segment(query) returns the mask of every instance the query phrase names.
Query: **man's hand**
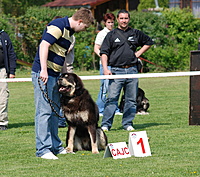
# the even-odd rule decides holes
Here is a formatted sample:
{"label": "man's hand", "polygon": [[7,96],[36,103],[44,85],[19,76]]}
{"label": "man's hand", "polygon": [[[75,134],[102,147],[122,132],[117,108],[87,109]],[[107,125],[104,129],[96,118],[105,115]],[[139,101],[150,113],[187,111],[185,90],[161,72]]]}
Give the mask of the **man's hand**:
{"label": "man's hand", "polygon": [[15,75],[11,74],[9,74],[9,78],[15,78]]}
{"label": "man's hand", "polygon": [[141,49],[135,52],[135,56],[138,58],[139,57],[151,47],[151,45],[144,45]]}
{"label": "man's hand", "polygon": [[104,75],[112,75],[112,72],[111,71],[107,69],[103,69],[104,71]]}
{"label": "man's hand", "polygon": [[101,59],[103,67],[103,71],[104,75],[112,75],[112,72],[109,70],[107,64],[108,66],[108,56],[105,54],[104,53],[101,57]]}
{"label": "man's hand", "polygon": [[47,71],[43,70],[41,70],[40,75],[40,79],[43,81],[44,85],[47,83],[48,79],[48,75]]}

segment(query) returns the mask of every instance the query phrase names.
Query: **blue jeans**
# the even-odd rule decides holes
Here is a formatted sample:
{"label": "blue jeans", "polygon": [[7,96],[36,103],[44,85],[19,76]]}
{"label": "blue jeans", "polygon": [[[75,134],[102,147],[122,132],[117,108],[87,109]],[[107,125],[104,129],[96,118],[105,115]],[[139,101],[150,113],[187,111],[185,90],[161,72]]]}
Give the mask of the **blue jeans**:
{"label": "blue jeans", "polygon": [[[109,80],[107,79],[101,79],[100,82],[100,90],[98,94],[98,97],[96,103],[98,107],[99,111],[99,113],[103,114],[106,101],[108,89]],[[103,67],[101,63],[100,66],[100,75],[103,75]],[[118,102],[117,104],[117,108],[116,112],[120,112],[118,106]],[[110,65],[109,67],[108,65],[108,69],[111,69]]]}
{"label": "blue jeans", "polygon": [[[58,117],[52,110],[49,103],[43,94],[38,83],[38,78],[41,74],[39,73],[32,72],[32,82],[34,86],[34,95],[36,111],[35,116],[35,123],[36,145],[36,156],[40,157],[45,154],[49,152],[51,152],[55,154],[55,155],[62,151],[64,148],[62,147],[62,143],[59,137],[58,136]],[[60,95],[58,89],[57,81],[57,77],[48,76],[48,80],[47,85],[44,85],[42,81],[40,79],[42,90],[47,91],[49,98],[55,103],[59,106],[60,106]],[[57,113],[59,113],[59,108],[56,106],[53,107],[56,109]]]}
{"label": "blue jeans", "polygon": [[[122,120],[122,125],[125,130],[128,126],[133,126],[133,122],[132,122],[135,116],[137,105],[136,99],[137,97],[138,83],[138,79],[136,78],[124,78],[122,79],[109,79],[108,95],[105,106],[105,108],[102,121],[102,127],[106,127],[109,129],[111,128],[113,121],[116,108],[122,88],[124,89],[125,97],[125,102],[123,115]],[[124,68],[112,67],[111,71],[114,75],[131,74],[136,74],[138,73],[137,66],[135,66],[128,68]]]}
{"label": "blue jeans", "polygon": [[60,109],[59,114],[61,117],[59,117],[59,119],[58,126],[61,127],[66,127],[66,119],[64,118],[62,118],[64,114],[63,113],[62,109]]}

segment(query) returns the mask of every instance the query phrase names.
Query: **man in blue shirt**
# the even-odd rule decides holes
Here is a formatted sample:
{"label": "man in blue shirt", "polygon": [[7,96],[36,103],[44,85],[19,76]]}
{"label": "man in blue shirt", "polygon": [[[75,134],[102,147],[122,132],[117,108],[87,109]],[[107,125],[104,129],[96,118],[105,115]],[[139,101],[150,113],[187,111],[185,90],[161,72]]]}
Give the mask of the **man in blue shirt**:
{"label": "man in blue shirt", "polygon": [[[69,18],[67,16],[63,18],[59,18],[54,20],[49,23],[44,31],[41,42],[38,49],[33,65],[32,70],[32,80],[34,87],[34,96],[36,109],[35,122],[36,144],[36,156],[46,159],[58,159],[57,154],[67,154],[66,150],[62,147],[62,143],[58,135],[58,117],[56,113],[59,113],[60,99],[60,94],[59,96],[57,81],[63,65],[64,63],[65,57],[72,42],[72,37],[74,33],[86,30],[92,23],[93,25],[94,18],[90,10],[85,8],[81,8],[73,14],[73,16]],[[53,111],[47,99],[44,95],[44,92],[48,93],[48,97],[53,103],[55,111]]]}

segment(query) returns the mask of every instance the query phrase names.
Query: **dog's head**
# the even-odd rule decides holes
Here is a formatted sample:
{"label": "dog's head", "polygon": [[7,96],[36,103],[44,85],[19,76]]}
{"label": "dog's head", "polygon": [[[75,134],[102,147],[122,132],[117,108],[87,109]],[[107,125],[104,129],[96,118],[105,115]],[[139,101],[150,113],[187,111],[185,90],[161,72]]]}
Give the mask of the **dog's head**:
{"label": "dog's head", "polygon": [[63,74],[62,74],[58,80],[59,92],[64,95],[71,97],[72,97],[80,93],[80,92],[83,88],[84,87],[82,82],[80,78],[76,74],[72,73],[65,73]]}
{"label": "dog's head", "polygon": [[144,110],[145,110],[146,112],[149,107],[150,106],[149,101],[147,98],[144,98],[141,103]]}

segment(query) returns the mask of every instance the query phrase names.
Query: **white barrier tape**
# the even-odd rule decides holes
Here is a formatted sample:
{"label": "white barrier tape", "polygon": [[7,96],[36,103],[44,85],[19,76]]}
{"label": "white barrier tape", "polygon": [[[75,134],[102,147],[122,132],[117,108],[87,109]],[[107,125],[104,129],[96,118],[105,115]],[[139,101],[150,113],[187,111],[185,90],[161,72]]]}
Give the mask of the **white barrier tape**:
{"label": "white barrier tape", "polygon": [[[130,78],[143,78],[160,77],[168,77],[181,76],[185,76],[200,75],[200,71],[191,71],[189,72],[176,72],[158,73],[151,73],[135,74],[117,75],[103,75],[85,76],[78,76],[83,80],[91,80],[108,79],[113,79]],[[0,82],[29,82],[33,80],[30,78],[14,78],[12,79],[0,79]]]}
{"label": "white barrier tape", "polygon": [[192,71],[190,72],[176,72],[160,73],[150,73],[138,74],[134,74],[118,75],[107,75],[91,76],[81,76],[79,77],[83,80],[89,80],[106,79],[113,79],[130,78],[143,78],[160,77],[164,77],[181,76],[185,76],[200,75],[200,71]]}
{"label": "white barrier tape", "polygon": [[28,82],[32,81],[32,78],[9,78],[7,79],[0,79],[0,83],[3,82]]}

